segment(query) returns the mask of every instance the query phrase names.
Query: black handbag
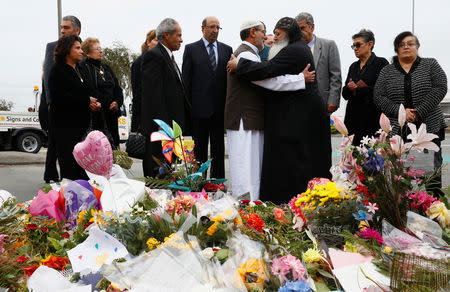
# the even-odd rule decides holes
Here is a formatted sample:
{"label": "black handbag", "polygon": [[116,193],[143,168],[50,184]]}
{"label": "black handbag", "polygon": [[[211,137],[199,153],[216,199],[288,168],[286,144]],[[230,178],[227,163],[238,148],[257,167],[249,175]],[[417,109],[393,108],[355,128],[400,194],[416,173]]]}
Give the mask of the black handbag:
{"label": "black handbag", "polygon": [[145,151],[145,136],[142,135],[138,133],[134,133],[130,134],[128,139],[126,143],[126,153],[127,151],[129,157],[137,158],[139,159],[143,159]]}

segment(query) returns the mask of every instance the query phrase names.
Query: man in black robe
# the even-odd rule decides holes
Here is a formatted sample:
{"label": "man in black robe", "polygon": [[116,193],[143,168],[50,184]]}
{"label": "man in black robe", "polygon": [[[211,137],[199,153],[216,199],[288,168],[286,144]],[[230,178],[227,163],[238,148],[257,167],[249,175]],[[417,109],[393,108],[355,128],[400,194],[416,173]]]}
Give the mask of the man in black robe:
{"label": "man in black robe", "polygon": [[[315,177],[330,177],[331,158],[330,131],[326,110],[326,105],[319,96],[317,82],[307,83],[305,90],[282,92],[268,91],[265,102],[265,111],[264,130],[265,128],[263,163],[261,182],[261,199],[279,204],[286,203],[295,195],[305,191],[309,180]],[[231,60],[228,65],[228,71],[235,71],[238,77],[249,81],[260,80],[287,74],[297,75],[310,63],[310,70],[314,70],[314,62],[312,54],[308,46],[301,39],[301,29],[293,18],[284,17],[278,21],[274,30],[275,42],[279,43],[286,42],[286,46],[279,51],[271,60],[262,62],[254,62],[243,58]]]}

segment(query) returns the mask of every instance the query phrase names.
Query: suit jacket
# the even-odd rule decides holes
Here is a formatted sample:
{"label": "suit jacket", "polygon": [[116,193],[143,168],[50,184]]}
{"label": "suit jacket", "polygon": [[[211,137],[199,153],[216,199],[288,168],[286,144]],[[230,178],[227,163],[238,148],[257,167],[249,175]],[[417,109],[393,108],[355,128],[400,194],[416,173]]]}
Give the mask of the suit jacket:
{"label": "suit jacket", "polygon": [[146,51],[143,57],[142,70],[142,94],[141,107],[142,111],[141,120],[144,134],[149,135],[158,129],[157,125],[152,119],[160,119],[172,126],[172,120],[176,121],[182,128],[185,135],[190,129],[189,123],[190,105],[186,97],[184,87],[179,77],[168,53],[161,43],[157,43],[159,44],[150,50]]}
{"label": "suit jacket", "polygon": [[336,43],[332,40],[325,39],[316,37],[313,54],[316,71],[316,78],[318,85],[320,94],[325,104],[338,105],[339,107],[342,82],[341,76],[340,59],[338,49]]}
{"label": "suit jacket", "polygon": [[48,105],[51,103],[51,98],[49,90],[49,86],[48,79],[49,81],[50,72],[54,64],[55,64],[54,59],[54,51],[56,47],[58,41],[54,41],[47,44],[46,49],[44,62],[43,67],[43,93],[45,97],[45,99]]}
{"label": "suit jacket", "polygon": [[182,75],[188,97],[192,105],[192,114],[193,118],[206,118],[211,117],[214,113],[223,119],[226,95],[227,77],[226,65],[232,54],[232,48],[229,46],[217,41],[218,61],[215,73],[210,62],[207,50],[201,38],[199,41],[186,45],[183,56]]}

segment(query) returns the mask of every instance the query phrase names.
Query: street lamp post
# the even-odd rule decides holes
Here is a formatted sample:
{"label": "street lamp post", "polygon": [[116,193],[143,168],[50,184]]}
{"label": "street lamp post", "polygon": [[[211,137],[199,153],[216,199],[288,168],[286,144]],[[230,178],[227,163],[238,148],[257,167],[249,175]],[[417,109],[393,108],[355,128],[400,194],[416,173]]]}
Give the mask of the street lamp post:
{"label": "street lamp post", "polygon": [[39,90],[39,86],[35,85],[37,86],[34,86],[33,92],[35,95],[35,105],[34,110],[37,111],[38,109],[38,98]]}
{"label": "street lamp post", "polygon": [[57,10],[58,18],[58,39],[59,39],[61,35],[60,36],[61,31],[60,26],[61,28],[61,17],[62,19],[61,10],[61,0],[57,0],[57,8],[58,12]]}

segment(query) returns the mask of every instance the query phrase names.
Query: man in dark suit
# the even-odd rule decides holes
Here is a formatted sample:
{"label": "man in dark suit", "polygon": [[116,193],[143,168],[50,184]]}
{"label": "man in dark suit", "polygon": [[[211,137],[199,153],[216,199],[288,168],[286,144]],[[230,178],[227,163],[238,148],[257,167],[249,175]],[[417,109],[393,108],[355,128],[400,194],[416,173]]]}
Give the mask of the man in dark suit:
{"label": "man in dark suit", "polygon": [[150,142],[150,137],[151,133],[158,130],[157,124],[152,119],[159,119],[171,126],[173,119],[181,126],[185,133],[189,131],[190,109],[190,105],[186,97],[180,70],[177,65],[172,51],[179,50],[182,42],[182,34],[181,27],[174,19],[166,18],[159,25],[156,30],[156,36],[159,43],[152,49],[144,53],[142,65],[142,110],[141,121],[144,135],[146,136],[145,152],[143,160],[143,166],[144,176],[154,176],[159,173],[155,169],[155,164],[151,155],[162,158],[161,142]]}
{"label": "man in dark suit", "polygon": [[202,27],[203,37],[199,41],[186,45],[183,58],[182,74],[188,97],[192,105],[193,130],[192,132],[195,143],[195,156],[199,161],[204,162],[208,159],[208,140],[210,141],[212,162],[211,171],[211,177],[218,178],[225,178],[224,155],[224,111],[226,94],[227,78],[226,65],[232,53],[232,47],[217,41],[218,34],[221,28],[217,17],[206,17],[202,23]]}
{"label": "man in dark suit", "polygon": [[[54,142],[54,138],[52,134],[52,130],[49,125],[49,109],[51,105],[51,97],[48,88],[48,80],[52,66],[54,65],[54,50],[58,41],[47,43],[43,68],[43,72],[42,91],[39,109],[39,116],[41,127],[43,130],[47,131],[48,137],[48,145],[44,175],[44,179],[46,183],[52,181],[59,181],[59,174],[56,165],[57,157],[56,148]],[[63,17],[60,32],[61,36],[75,35],[79,36],[81,29],[81,24],[78,18],[70,15]]]}

